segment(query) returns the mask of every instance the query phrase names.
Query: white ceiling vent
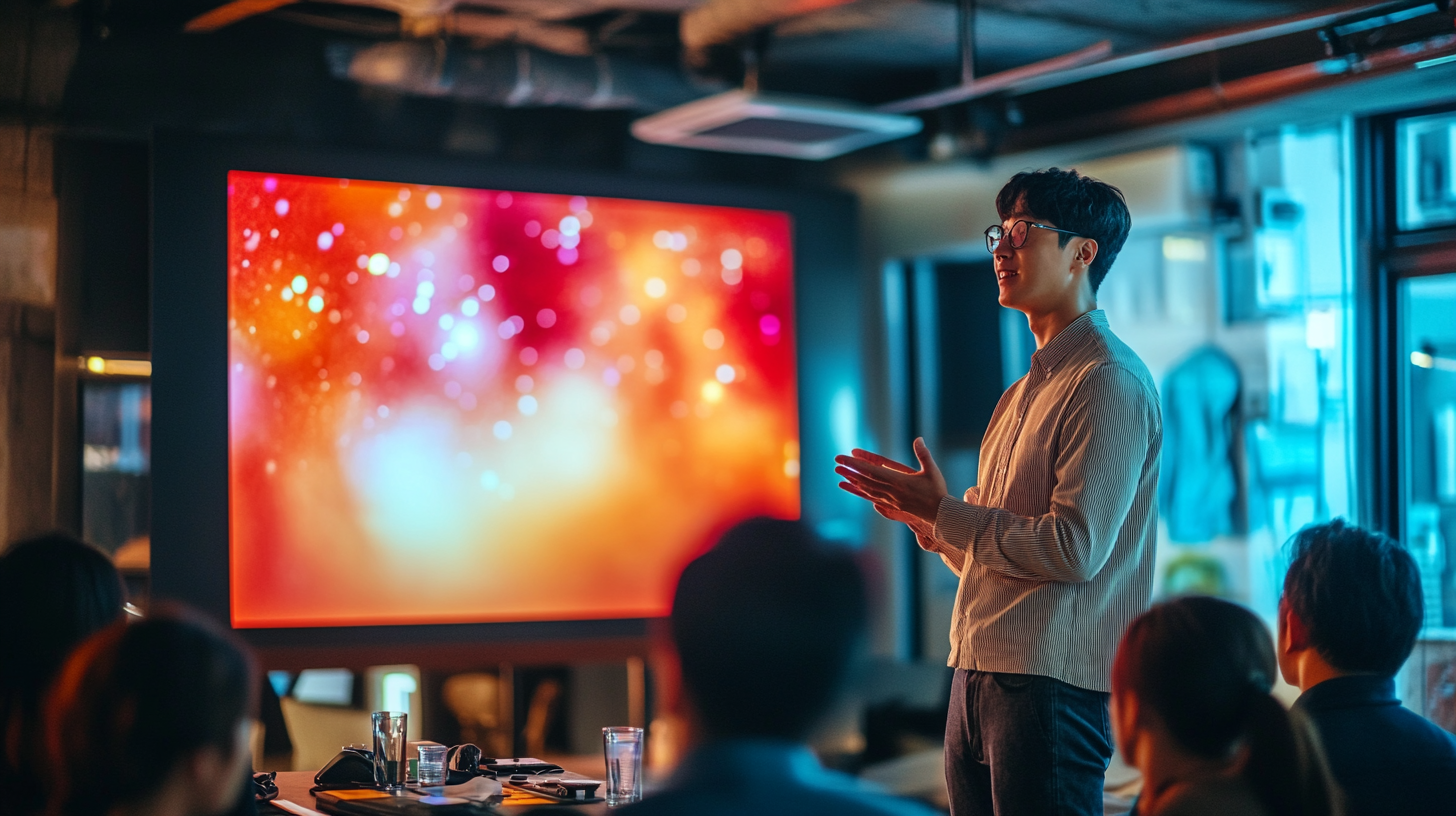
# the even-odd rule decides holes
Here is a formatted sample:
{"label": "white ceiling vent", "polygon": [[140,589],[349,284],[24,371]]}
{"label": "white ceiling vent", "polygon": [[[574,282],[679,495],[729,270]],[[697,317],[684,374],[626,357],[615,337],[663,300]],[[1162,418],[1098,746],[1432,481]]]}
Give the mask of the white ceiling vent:
{"label": "white ceiling vent", "polygon": [[874,144],[918,133],[923,124],[917,117],[879,113],[848,105],[806,97],[776,94],[760,94],[737,90],[690,102],[633,122],[632,135],[646,142],[721,151],[782,156],[802,159],[823,160]]}

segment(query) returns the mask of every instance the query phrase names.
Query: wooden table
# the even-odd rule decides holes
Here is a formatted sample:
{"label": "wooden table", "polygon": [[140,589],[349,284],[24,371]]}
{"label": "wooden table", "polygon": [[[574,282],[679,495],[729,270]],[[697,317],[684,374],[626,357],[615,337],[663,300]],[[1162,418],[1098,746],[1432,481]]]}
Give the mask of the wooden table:
{"label": "wooden table", "polygon": [[[313,787],[315,772],[301,771],[279,771],[276,777],[276,783],[280,791],[279,798],[308,808],[317,809],[316,797],[308,791]],[[605,816],[609,811],[604,803],[597,803],[571,806],[567,805],[553,805],[548,808],[553,812],[568,812],[582,816]],[[277,808],[260,808],[260,816],[283,816],[286,812]],[[546,805],[539,808],[530,807],[514,808],[499,808],[504,812],[524,812],[547,808]]]}
{"label": "wooden table", "polygon": [[[298,771],[279,771],[275,780],[280,792],[278,798],[288,800],[305,807],[316,808],[316,799],[309,791],[314,785],[313,778],[316,772]],[[279,814],[284,812],[274,807],[271,812]]]}

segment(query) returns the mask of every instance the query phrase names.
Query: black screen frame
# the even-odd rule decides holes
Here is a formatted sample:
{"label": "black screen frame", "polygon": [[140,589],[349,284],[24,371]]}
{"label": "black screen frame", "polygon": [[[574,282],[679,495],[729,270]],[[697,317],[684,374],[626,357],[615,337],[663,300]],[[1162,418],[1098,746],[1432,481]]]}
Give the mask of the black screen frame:
{"label": "black screen frame", "polygon": [[[623,198],[784,211],[793,221],[801,454],[801,517],[812,524],[863,517],[863,508],[835,486],[831,402],[847,387],[863,395],[861,282],[855,197],[843,192],[755,188],[476,162],[448,157],[333,148],[162,132],[152,139],[152,241],[153,483],[152,595],[183,602],[230,626],[227,368],[226,184],[229,170],[397,181],[404,183]],[[240,629],[234,631],[256,647],[434,647],[464,643],[643,638],[650,630],[649,618],[588,620]]]}

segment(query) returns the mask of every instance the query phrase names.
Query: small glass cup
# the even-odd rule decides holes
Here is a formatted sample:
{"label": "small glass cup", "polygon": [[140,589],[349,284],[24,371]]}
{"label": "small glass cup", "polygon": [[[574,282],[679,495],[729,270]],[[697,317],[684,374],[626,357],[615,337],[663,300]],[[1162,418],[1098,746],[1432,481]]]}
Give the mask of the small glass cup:
{"label": "small glass cup", "polygon": [[606,772],[605,798],[609,807],[637,802],[642,798],[643,729],[634,727],[608,727],[603,729]]}
{"label": "small glass cup", "polygon": [[401,712],[378,711],[372,713],[374,768],[375,785],[386,790],[397,790],[405,787],[408,765],[406,760],[407,738],[407,713]]}
{"label": "small glass cup", "polygon": [[418,781],[421,786],[440,786],[446,784],[446,760],[447,746],[441,745],[421,745],[417,748],[419,752],[418,767]]}

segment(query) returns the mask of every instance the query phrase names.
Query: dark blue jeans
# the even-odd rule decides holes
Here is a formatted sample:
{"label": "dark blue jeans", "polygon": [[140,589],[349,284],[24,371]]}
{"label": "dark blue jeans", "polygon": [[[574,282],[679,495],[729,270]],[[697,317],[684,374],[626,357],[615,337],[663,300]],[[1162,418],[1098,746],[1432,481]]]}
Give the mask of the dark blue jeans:
{"label": "dark blue jeans", "polygon": [[945,737],[945,765],[951,816],[1102,816],[1104,775],[1113,752],[1107,693],[1085,690],[1046,676],[955,670]]}

